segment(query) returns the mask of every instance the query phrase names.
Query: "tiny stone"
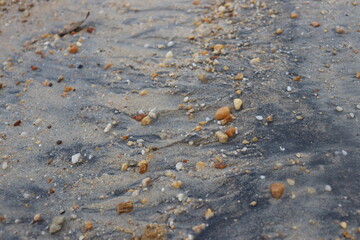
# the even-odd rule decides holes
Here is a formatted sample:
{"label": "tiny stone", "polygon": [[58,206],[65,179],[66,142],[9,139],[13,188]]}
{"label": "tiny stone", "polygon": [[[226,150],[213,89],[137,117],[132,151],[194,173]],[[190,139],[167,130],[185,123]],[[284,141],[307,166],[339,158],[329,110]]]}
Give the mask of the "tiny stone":
{"label": "tiny stone", "polygon": [[295,181],[292,179],[287,179],[287,183],[291,186],[295,185]]}
{"label": "tiny stone", "polygon": [[2,163],[2,169],[5,170],[8,168],[8,163],[6,161]]}
{"label": "tiny stone", "polygon": [[178,189],[179,188],[181,188],[183,184],[181,181],[176,181],[172,182],[171,186]]}
{"label": "tiny stone", "polygon": [[214,216],[214,212],[209,208],[205,211],[204,216],[206,220],[207,220],[213,217]]}
{"label": "tiny stone", "polygon": [[345,32],[344,28],[338,26],[337,25],[335,29],[336,33],[340,34],[344,34]]}
{"label": "tiny stone", "polygon": [[272,197],[276,199],[277,199],[281,198],[285,190],[285,185],[281,183],[277,182],[276,182],[270,185],[270,192]]}
{"label": "tiny stone", "polygon": [[216,137],[220,143],[226,143],[229,137],[224,133],[220,131],[217,131],[215,134]]}
{"label": "tiny stone", "polygon": [[168,53],[164,56],[167,58],[172,58],[173,57],[173,53],[174,52],[171,51],[167,52]]}
{"label": "tiny stone", "polygon": [[356,107],[358,109],[360,109],[360,104],[357,104]]}
{"label": "tiny stone", "polygon": [[179,193],[177,196],[178,200],[181,202],[184,200],[185,196],[183,193]]}
{"label": "tiny stone", "polygon": [[38,126],[42,121],[43,120],[39,118],[35,120],[33,124],[34,126]]}
{"label": "tiny stone", "polygon": [[52,221],[51,226],[50,224],[49,230],[50,234],[55,234],[55,233],[60,231],[63,226],[63,225],[65,221],[65,217],[63,216],[59,216],[55,217]]}
{"label": "tiny stone", "polygon": [[337,106],[336,109],[336,111],[341,112],[343,111],[343,108],[339,106]]}
{"label": "tiny stone", "polygon": [[41,214],[35,214],[33,220],[34,222],[38,222],[42,221],[42,219]]}
{"label": "tiny stone", "polygon": [[279,29],[276,29],[275,34],[280,35],[282,33],[282,29],[281,28],[277,28]]}
{"label": "tiny stone", "polygon": [[112,124],[111,123],[107,124],[107,125],[104,130],[104,133],[106,133],[110,131],[112,127]]}
{"label": "tiny stone", "polygon": [[206,165],[204,162],[197,162],[195,167],[196,171],[199,171],[207,166]]}
{"label": "tiny stone", "polygon": [[343,221],[343,222],[340,223],[340,227],[344,229],[348,228],[347,227],[347,223]]}
{"label": "tiny stone", "polygon": [[81,162],[81,154],[79,153],[76,154],[71,157],[71,161],[73,165],[74,164]]}
{"label": "tiny stone", "polygon": [[184,170],[184,167],[182,162],[178,162],[176,165],[176,170],[179,171]]}
{"label": "tiny stone", "polygon": [[129,165],[128,163],[123,163],[121,167],[121,171],[126,171],[128,169]]}
{"label": "tiny stone", "polygon": [[292,88],[289,86],[287,86],[287,91],[290,92],[292,91]]}
{"label": "tiny stone", "polygon": [[263,118],[262,116],[256,116],[256,119],[260,121],[264,119]]}
{"label": "tiny stone", "polygon": [[243,103],[241,99],[237,98],[233,100],[234,106],[236,110],[240,110],[242,106]]}
{"label": "tiny stone", "polygon": [[332,190],[331,186],[329,185],[325,185],[324,191],[325,190],[327,192],[331,192]]}
{"label": "tiny stone", "polygon": [[312,187],[309,187],[308,186],[307,191],[309,194],[313,194],[316,193],[316,189]]}
{"label": "tiny stone", "polygon": [[171,47],[175,45],[176,44],[172,41],[169,41],[167,45],[169,47]]}
{"label": "tiny stone", "polygon": [[192,229],[195,233],[199,234],[206,228],[206,224],[202,223],[202,224],[197,225],[192,228]]}
{"label": "tiny stone", "polygon": [[142,186],[144,186],[145,187],[150,185],[152,181],[150,177],[146,177],[148,178],[144,178],[142,181]]}

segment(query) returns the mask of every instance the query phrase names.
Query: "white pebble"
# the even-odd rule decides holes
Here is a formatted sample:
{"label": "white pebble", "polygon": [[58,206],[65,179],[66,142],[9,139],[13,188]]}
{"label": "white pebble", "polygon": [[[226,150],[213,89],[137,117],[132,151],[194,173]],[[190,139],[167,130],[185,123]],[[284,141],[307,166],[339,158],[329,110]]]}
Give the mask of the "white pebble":
{"label": "white pebble", "polygon": [[328,192],[331,192],[332,190],[331,186],[329,185],[325,185],[325,186],[324,190]]}
{"label": "white pebble", "polygon": [[178,200],[181,202],[184,200],[185,196],[183,193],[179,193],[177,196]]}
{"label": "white pebble", "polygon": [[341,112],[343,111],[343,108],[339,106],[337,106],[336,109],[336,111]]}
{"label": "white pebble", "polygon": [[256,119],[260,121],[263,120],[263,116],[256,116]]}
{"label": "white pebble", "polygon": [[80,162],[81,160],[81,154],[79,153],[76,154],[71,157],[71,160],[72,164],[75,164]]}
{"label": "white pebble", "polygon": [[287,86],[287,91],[290,92],[292,91],[292,88],[289,86]]}
{"label": "white pebble", "polygon": [[261,174],[260,179],[265,179],[266,178],[263,174],[262,176]]}
{"label": "white pebble", "polygon": [[356,108],[359,109],[360,109],[360,104],[357,104]]}
{"label": "white pebble", "polygon": [[184,167],[182,162],[178,162],[176,165],[176,170],[179,171],[184,170]]}
{"label": "white pebble", "polygon": [[349,113],[350,118],[354,118],[355,116],[355,114],[353,113]]}
{"label": "white pebble", "polygon": [[35,120],[33,124],[34,126],[38,126],[42,121],[43,120],[39,118]]}
{"label": "white pebble", "polygon": [[183,100],[183,102],[187,103],[188,101],[189,103],[189,97],[186,96]]}
{"label": "white pebble", "polygon": [[169,47],[171,47],[175,45],[176,44],[172,41],[169,41],[167,45]]}
{"label": "white pebble", "polygon": [[28,133],[27,132],[23,132],[19,135],[22,137],[24,137],[28,136]]}
{"label": "white pebble", "polygon": [[112,127],[112,124],[111,123],[107,124],[107,125],[104,130],[104,133],[106,133],[110,131]]}
{"label": "white pebble", "polygon": [[172,58],[173,56],[173,55],[172,51],[168,51],[170,52],[166,52],[168,53],[164,56],[167,58]]}
{"label": "white pebble", "polygon": [[149,48],[150,46],[147,42],[145,45],[144,43],[144,48]]}
{"label": "white pebble", "polygon": [[4,170],[8,168],[8,163],[6,161],[2,163],[2,169]]}
{"label": "white pebble", "polygon": [[342,150],[342,154],[345,156],[349,154],[344,150]]}

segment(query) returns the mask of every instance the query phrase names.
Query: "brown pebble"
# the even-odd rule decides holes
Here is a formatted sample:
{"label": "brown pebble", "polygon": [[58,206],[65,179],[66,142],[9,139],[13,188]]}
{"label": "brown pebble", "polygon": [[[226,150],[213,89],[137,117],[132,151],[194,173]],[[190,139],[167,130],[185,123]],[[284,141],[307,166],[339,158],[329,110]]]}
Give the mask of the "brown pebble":
{"label": "brown pebble", "polygon": [[279,28],[277,30],[276,28],[275,34],[279,35],[282,34],[282,30],[283,29]]}
{"label": "brown pebble", "polygon": [[235,75],[235,80],[243,80],[244,76],[243,73],[237,73],[236,77]]}
{"label": "brown pebble", "polygon": [[146,172],[147,172],[148,168],[148,163],[144,160],[143,160],[139,162],[138,165],[138,171],[141,175],[142,174]]}
{"label": "brown pebble", "polygon": [[293,19],[298,17],[298,14],[296,12],[292,12],[290,15],[290,18],[294,18]]}
{"label": "brown pebble", "polygon": [[292,80],[295,81],[301,81],[301,76],[295,76],[295,78],[294,76]]}
{"label": "brown pebble", "polygon": [[215,114],[215,119],[218,120],[222,120],[228,118],[230,115],[230,108],[228,107],[221,107],[223,108],[219,108]]}
{"label": "brown pebble", "polygon": [[72,54],[76,54],[78,52],[78,48],[75,44],[71,44],[68,49],[68,52]]}
{"label": "brown pebble", "polygon": [[274,116],[270,115],[266,117],[266,122],[270,123],[273,122],[273,117]]}
{"label": "brown pebble", "polygon": [[214,168],[219,169],[223,169],[227,167],[227,164],[226,164],[222,162],[215,162],[213,165]]}
{"label": "brown pebble", "polygon": [[231,138],[232,137],[236,134],[236,129],[233,127],[229,127],[231,128],[228,128],[225,132],[226,135]]}
{"label": "brown pebble", "polygon": [[337,26],[336,25],[335,32],[338,34],[345,34],[345,29],[341,27]]}
{"label": "brown pebble", "polygon": [[73,91],[72,90],[73,88],[69,86],[66,86],[64,89],[65,94],[67,92]]}
{"label": "brown pebble", "polygon": [[110,64],[106,64],[104,67],[104,70],[106,70],[110,68],[113,64],[112,63],[108,63]]}
{"label": "brown pebble", "polygon": [[128,213],[132,211],[133,209],[133,202],[131,201],[127,201],[129,202],[123,202],[118,204],[117,207],[117,211],[118,215],[125,213]]}
{"label": "brown pebble", "polygon": [[131,118],[135,120],[140,122],[140,121],[148,115],[145,114],[138,114],[131,117]]}
{"label": "brown pebble", "polygon": [[313,21],[313,23],[312,21],[310,25],[313,27],[319,27],[320,25],[321,24],[315,21]]}
{"label": "brown pebble", "polygon": [[148,116],[144,117],[141,121],[141,125],[143,126],[151,124],[152,121],[150,117]]}
{"label": "brown pebble", "polygon": [[12,125],[15,126],[20,126],[22,122],[23,121],[19,120],[17,121]]}
{"label": "brown pebble", "polygon": [[270,192],[272,197],[276,199],[277,199],[281,198],[283,194],[285,189],[285,185],[281,183],[277,182],[276,182],[270,185]]}
{"label": "brown pebble", "polygon": [[198,161],[200,162],[197,162],[195,167],[196,171],[198,171],[206,167],[206,164],[204,162]]}
{"label": "brown pebble", "polygon": [[32,69],[34,71],[40,69],[36,66],[32,65],[31,67],[31,71]]}
{"label": "brown pebble", "polygon": [[92,230],[93,226],[92,228],[92,222],[88,221],[86,221],[85,224],[85,228],[88,230]]}
{"label": "brown pebble", "polygon": [[228,135],[220,131],[217,131],[215,134],[216,137],[220,143],[226,143],[229,137],[228,136]]}
{"label": "brown pebble", "polygon": [[58,145],[62,144],[62,142],[63,141],[59,140],[57,141],[56,142],[57,146]]}
{"label": "brown pebble", "polygon": [[42,220],[41,214],[35,214],[33,220],[35,222],[41,222]]}
{"label": "brown pebble", "polygon": [[176,181],[172,182],[171,186],[178,189],[179,188],[181,188],[183,184],[181,181]]}
{"label": "brown pebble", "polygon": [[357,79],[360,79],[360,72],[357,72],[355,76]]}

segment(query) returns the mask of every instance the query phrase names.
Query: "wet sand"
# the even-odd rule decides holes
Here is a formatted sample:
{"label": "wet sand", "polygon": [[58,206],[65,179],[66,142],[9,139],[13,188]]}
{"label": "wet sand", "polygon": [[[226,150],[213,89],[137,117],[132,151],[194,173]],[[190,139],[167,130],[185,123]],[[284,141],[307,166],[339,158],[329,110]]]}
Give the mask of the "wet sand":
{"label": "wet sand", "polygon": [[[357,153],[359,148],[360,74],[358,51],[360,47],[359,1],[212,1],[208,0],[192,1],[78,1],[61,0],[51,1],[0,1],[0,40],[1,44],[0,97],[0,239],[295,239],[356,239],[360,237],[359,158]],[[79,29],[59,36],[64,26],[84,19],[88,11],[90,15]],[[216,110],[225,106],[230,107],[232,118],[222,122],[215,119]],[[280,182],[286,190],[277,199],[270,192],[270,184]],[[237,133],[221,144],[215,132],[224,133],[233,126]],[[233,99],[242,99],[241,110],[235,110]],[[57,230],[54,217],[64,217]]]}

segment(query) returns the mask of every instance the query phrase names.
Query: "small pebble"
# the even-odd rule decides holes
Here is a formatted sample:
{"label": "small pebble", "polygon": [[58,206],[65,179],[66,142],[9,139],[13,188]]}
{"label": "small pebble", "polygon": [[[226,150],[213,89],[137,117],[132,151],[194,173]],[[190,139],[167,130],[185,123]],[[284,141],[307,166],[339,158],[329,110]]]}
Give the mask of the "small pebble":
{"label": "small pebble", "polygon": [[181,202],[184,200],[185,196],[183,193],[179,193],[177,196],[178,200]]}
{"label": "small pebble", "polygon": [[234,107],[236,110],[240,110],[242,106],[243,103],[241,99],[237,98],[233,100],[234,106]]}
{"label": "small pebble", "polygon": [[177,189],[182,187],[183,183],[180,181],[173,181],[171,185],[172,187],[177,188]]}
{"label": "small pebble", "polygon": [[112,124],[111,123],[107,124],[107,125],[104,130],[104,133],[106,133],[110,131],[112,127]]}
{"label": "small pebble", "polygon": [[344,229],[348,228],[347,227],[347,223],[344,221],[343,220],[340,224],[340,227]]}
{"label": "small pebble", "polygon": [[43,220],[42,219],[41,214],[35,214],[33,218],[34,223],[35,222],[39,222]]}
{"label": "small pebble", "polygon": [[331,192],[332,190],[331,186],[329,185],[325,185],[324,191],[325,190],[327,192]]}
{"label": "small pebble", "polygon": [[197,162],[195,167],[196,171],[200,171],[200,170],[205,168],[206,166],[207,165],[203,162],[199,161],[200,162]]}
{"label": "small pebble", "polygon": [[221,107],[223,108],[219,108],[215,114],[215,119],[218,120],[222,120],[228,118],[230,115],[230,108],[228,107]]}
{"label": "small pebble", "polygon": [[214,216],[214,212],[209,208],[205,211],[204,216],[206,220],[207,220],[213,217]]}
{"label": "small pebble", "polygon": [[51,226],[50,224],[49,230],[50,234],[54,234],[58,232],[62,229],[63,226],[65,221],[65,217],[63,216],[59,216],[55,217],[52,221]]}
{"label": "small pebble", "polygon": [[184,170],[184,167],[182,162],[178,162],[176,165],[176,170],[179,171]]}
{"label": "small pebble", "polygon": [[8,163],[6,161],[2,163],[2,169],[5,170],[8,168]]}
{"label": "small pebble", "polygon": [[287,179],[287,183],[291,186],[295,185],[295,181],[292,179]]}
{"label": "small pebble", "polygon": [[281,183],[277,182],[276,182],[270,185],[270,192],[272,197],[276,199],[277,199],[281,198],[285,190],[285,185]]}
{"label": "small pebble", "polygon": [[290,92],[292,91],[292,88],[289,86],[287,86],[287,91]]}
{"label": "small pebble", "polygon": [[256,119],[260,121],[264,119],[263,118],[262,116],[256,116]]}
{"label": "small pebble", "polygon": [[33,124],[35,126],[39,126],[39,125],[42,121],[43,120],[39,118],[35,120]]}
{"label": "small pebble", "polygon": [[165,57],[168,58],[172,58],[173,57],[173,53],[174,52],[170,51],[166,53]]}
{"label": "small pebble", "polygon": [[343,111],[343,108],[339,106],[337,106],[336,109],[336,111],[341,112]]}
{"label": "small pebble", "polygon": [[229,137],[224,133],[220,131],[217,131],[215,134],[216,137],[220,143],[226,143]]}
{"label": "small pebble", "polygon": [[79,153],[76,154],[71,157],[71,160],[72,164],[76,164],[80,162],[81,162],[81,154]]}
{"label": "small pebble", "polygon": [[148,178],[144,178],[142,181],[142,186],[144,186],[145,187],[150,185],[152,181],[150,177],[146,177]]}

